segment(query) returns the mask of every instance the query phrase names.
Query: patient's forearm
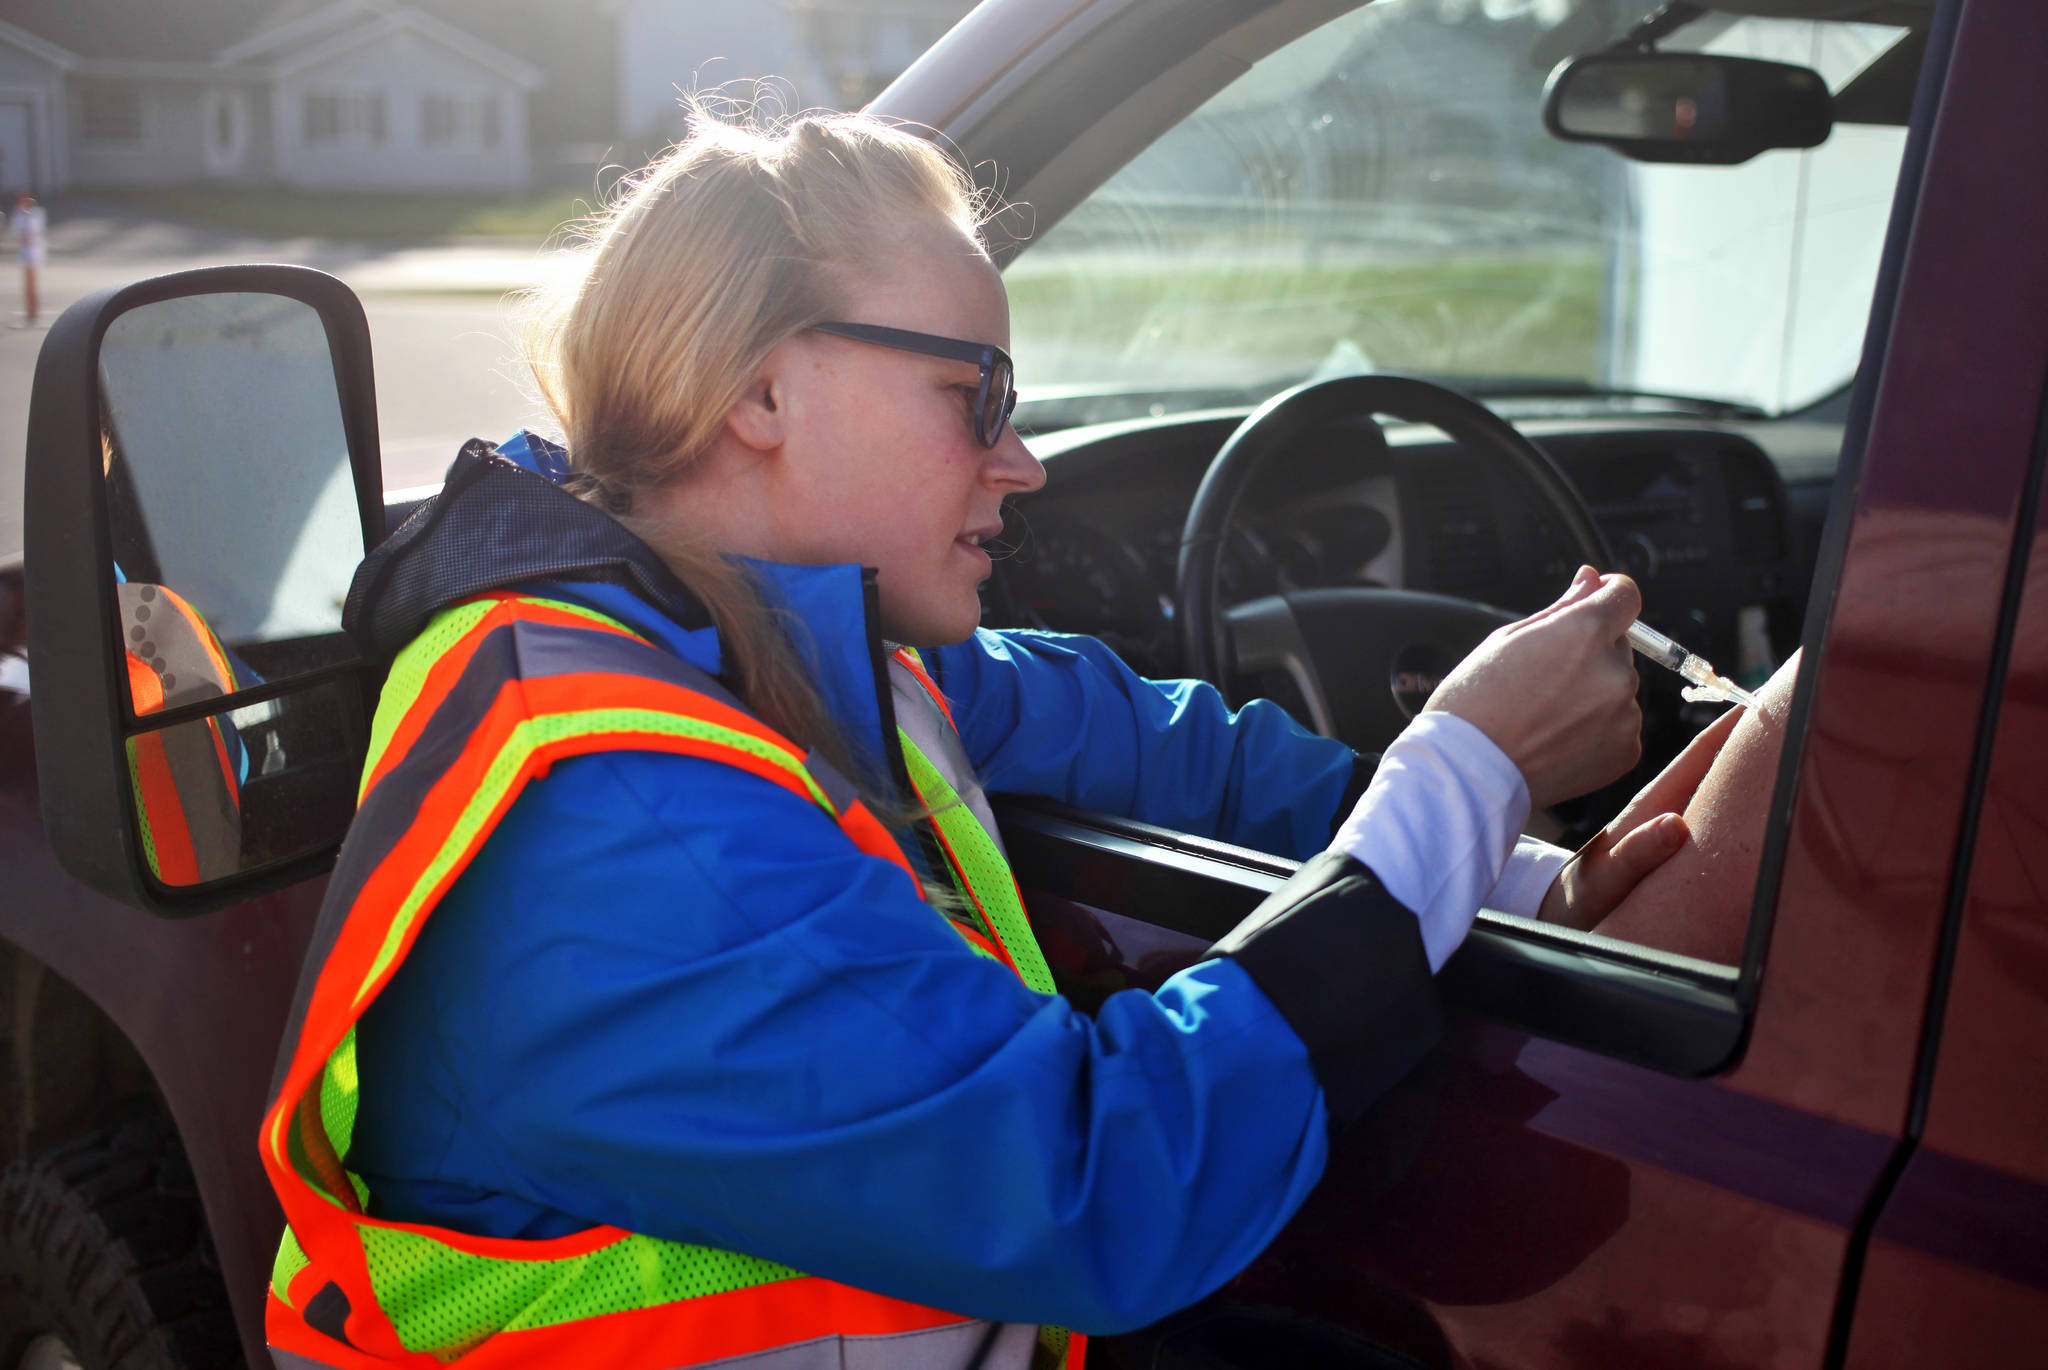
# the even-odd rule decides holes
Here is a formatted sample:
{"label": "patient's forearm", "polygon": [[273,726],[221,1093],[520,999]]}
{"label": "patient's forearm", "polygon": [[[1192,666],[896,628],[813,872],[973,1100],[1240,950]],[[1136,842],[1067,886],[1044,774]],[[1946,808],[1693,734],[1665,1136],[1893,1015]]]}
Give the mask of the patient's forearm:
{"label": "patient's forearm", "polygon": [[1715,962],[1731,963],[1739,959],[1750,911],[1770,800],[1799,659],[1796,653],[1758,693],[1760,708],[1744,711],[1684,812],[1691,836],[1672,858],[1642,881],[1620,907],[1593,929],[1601,934]]}

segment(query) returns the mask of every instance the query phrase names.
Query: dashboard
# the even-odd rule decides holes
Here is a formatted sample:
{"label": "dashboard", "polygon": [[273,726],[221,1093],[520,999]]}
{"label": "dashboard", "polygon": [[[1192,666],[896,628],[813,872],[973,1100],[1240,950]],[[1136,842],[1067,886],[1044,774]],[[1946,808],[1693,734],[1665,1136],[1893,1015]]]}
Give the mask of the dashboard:
{"label": "dashboard", "polygon": [[[1552,457],[1577,487],[1617,558],[1643,589],[1644,620],[1725,668],[1770,668],[1795,649],[1841,430],[1831,426],[1634,417],[1528,420],[1516,425]],[[1523,615],[1555,599],[1581,559],[1561,527],[1505,465],[1473,455],[1431,429],[1359,418],[1334,424],[1267,463],[1238,509],[1218,572],[1223,603],[1318,587],[1371,586],[1438,592]],[[1049,471],[1045,489],[1015,500],[985,599],[985,624],[1093,633],[1147,676],[1183,675],[1174,624],[1176,571],[1182,522],[1207,466],[1244,414],[1221,411],[1066,430],[1031,441]],[[1708,716],[1681,704],[1677,680],[1645,676],[1645,767],[1663,762]],[[1297,707],[1287,680],[1270,676],[1227,683],[1237,702],[1261,694]]]}

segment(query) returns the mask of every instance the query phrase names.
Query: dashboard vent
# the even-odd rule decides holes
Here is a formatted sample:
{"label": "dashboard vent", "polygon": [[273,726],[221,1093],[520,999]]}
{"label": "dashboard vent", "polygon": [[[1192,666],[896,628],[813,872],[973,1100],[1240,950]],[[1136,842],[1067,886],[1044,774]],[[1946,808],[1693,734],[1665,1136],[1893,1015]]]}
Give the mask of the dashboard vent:
{"label": "dashboard vent", "polygon": [[1419,527],[1426,538],[1429,587],[1443,593],[1487,589],[1498,584],[1504,576],[1500,542],[1486,483],[1475,466],[1462,463],[1434,463],[1416,474],[1414,486]]}

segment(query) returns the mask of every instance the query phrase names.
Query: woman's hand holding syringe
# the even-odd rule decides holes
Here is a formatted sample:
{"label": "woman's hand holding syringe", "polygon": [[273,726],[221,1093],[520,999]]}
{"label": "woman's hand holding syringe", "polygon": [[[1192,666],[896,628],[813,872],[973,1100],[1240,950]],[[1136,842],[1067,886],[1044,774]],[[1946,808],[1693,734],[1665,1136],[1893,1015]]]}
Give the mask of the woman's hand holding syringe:
{"label": "woman's hand holding syringe", "polygon": [[1620,777],[1636,764],[1641,752],[1641,716],[1636,697],[1639,681],[1623,634],[1642,608],[1638,589],[1627,575],[1602,576],[1583,566],[1559,600],[1533,615],[1495,631],[1454,668],[1433,693],[1426,708],[1458,715],[1484,732],[1522,772],[1533,805],[1540,808],[1587,793]]}
{"label": "woman's hand holding syringe", "polygon": [[1640,754],[1640,714],[1634,698],[1637,683],[1628,647],[1682,676],[1688,699],[1719,699],[1754,707],[1755,697],[1714,671],[1709,662],[1635,619],[1642,606],[1636,586],[1627,576],[1602,576],[1584,566],[1557,603],[1491,635],[1446,678],[1427,707],[1461,715],[1487,733],[1522,770],[1538,807],[1589,791],[1629,770]]}
{"label": "woman's hand holding syringe", "polygon": [[[1642,607],[1639,590],[1627,575],[1602,576],[1583,566],[1560,599],[1544,610],[1493,633],[1450,674],[1433,694],[1428,707],[1461,716],[1487,734],[1521,770],[1536,808],[1595,790],[1625,773],[1641,757],[1639,682],[1631,648],[1682,675],[1689,697],[1727,699],[1754,706],[1754,698],[1716,673],[1708,662],[1635,620]],[[1666,793],[1683,778],[1670,770],[1567,864],[1543,899],[1540,918],[1581,928],[1593,926],[1688,840],[1682,798]]]}

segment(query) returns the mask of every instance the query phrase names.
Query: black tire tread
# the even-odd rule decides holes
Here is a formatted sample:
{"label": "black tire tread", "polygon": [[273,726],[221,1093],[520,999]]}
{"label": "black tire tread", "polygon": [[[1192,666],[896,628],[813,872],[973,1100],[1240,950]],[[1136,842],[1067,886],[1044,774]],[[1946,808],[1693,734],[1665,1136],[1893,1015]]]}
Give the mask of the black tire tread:
{"label": "black tire tread", "polygon": [[13,1370],[29,1343],[46,1332],[61,1335],[86,1370],[236,1370],[245,1363],[194,1183],[174,1130],[162,1117],[142,1117],[80,1136],[0,1171],[0,1370]]}

